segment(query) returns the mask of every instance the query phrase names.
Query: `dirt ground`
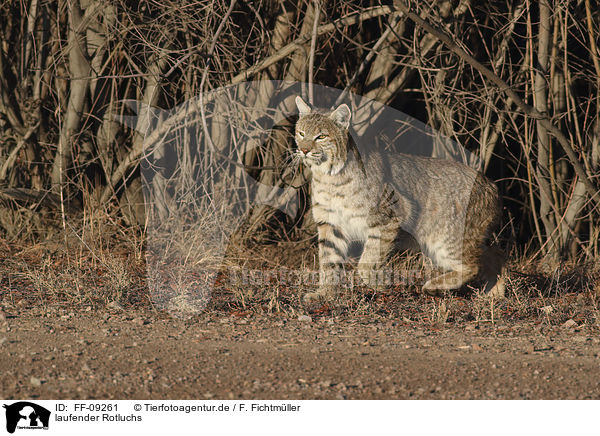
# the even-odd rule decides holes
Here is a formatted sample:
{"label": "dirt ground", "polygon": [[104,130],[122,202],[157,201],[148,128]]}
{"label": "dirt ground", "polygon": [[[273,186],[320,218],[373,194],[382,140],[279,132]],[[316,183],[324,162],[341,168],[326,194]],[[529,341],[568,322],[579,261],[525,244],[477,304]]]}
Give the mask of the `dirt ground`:
{"label": "dirt ground", "polygon": [[[48,244],[25,246],[4,243],[5,256],[0,257],[0,396],[6,399],[470,399],[600,399],[600,269],[582,266],[567,267],[543,275],[534,264],[531,272],[513,267],[507,276],[507,298],[493,301],[468,292],[430,298],[415,291],[418,286],[401,286],[382,294],[357,290],[339,302],[339,306],[310,311],[301,304],[302,291],[277,282],[265,286],[215,287],[208,306],[198,315],[181,319],[158,309],[147,289],[144,262],[114,248],[87,258]],[[266,260],[280,258],[265,252]]]}
{"label": "dirt ground", "polygon": [[177,319],[149,310],[70,311],[66,309],[5,303],[2,309],[0,328],[0,393],[3,398],[64,399],[472,399],[600,399],[600,337],[595,330],[569,322],[565,325],[544,325],[539,323],[469,322],[436,326],[388,317],[321,317],[248,314],[241,316],[218,313],[204,314],[185,320]]}

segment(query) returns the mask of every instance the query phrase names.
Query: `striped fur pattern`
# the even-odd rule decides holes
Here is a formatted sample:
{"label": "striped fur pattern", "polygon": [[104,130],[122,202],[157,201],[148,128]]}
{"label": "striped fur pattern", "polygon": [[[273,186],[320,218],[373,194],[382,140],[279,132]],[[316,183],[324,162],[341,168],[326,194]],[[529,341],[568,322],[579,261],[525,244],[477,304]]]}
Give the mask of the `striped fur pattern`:
{"label": "striped fur pattern", "polygon": [[318,291],[304,296],[307,301],[334,297],[340,292],[339,277],[347,260],[350,243],[358,241],[364,247],[357,266],[361,277],[368,285],[377,286],[373,281],[377,271],[400,241],[421,249],[433,262],[448,272],[426,282],[422,290],[431,293],[455,289],[477,278],[484,279],[488,293],[503,294],[504,289],[499,277],[502,261],[502,255],[487,244],[491,233],[499,223],[499,200],[496,186],[470,167],[458,162],[403,154],[387,155],[374,151],[363,157],[349,141],[348,131],[351,115],[349,107],[343,104],[331,113],[314,111],[298,96],[295,101],[300,112],[295,132],[297,148],[296,154],[311,171],[312,213],[318,227],[320,282]]}

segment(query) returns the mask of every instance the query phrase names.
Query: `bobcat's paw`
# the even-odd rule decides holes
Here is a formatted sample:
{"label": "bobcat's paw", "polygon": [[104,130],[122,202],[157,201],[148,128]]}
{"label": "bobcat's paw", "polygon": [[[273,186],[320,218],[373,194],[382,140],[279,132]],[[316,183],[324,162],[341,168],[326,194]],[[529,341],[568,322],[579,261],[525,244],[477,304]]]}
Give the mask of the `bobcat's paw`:
{"label": "bobcat's paw", "polygon": [[435,288],[436,287],[430,287],[424,286],[420,289],[422,294],[436,297],[441,297],[446,296],[449,292],[448,290]]}
{"label": "bobcat's paw", "polygon": [[505,296],[506,286],[504,278],[498,278],[495,282],[487,283],[484,289],[484,291],[488,297],[498,299],[503,299]]}
{"label": "bobcat's paw", "polygon": [[320,286],[317,292],[311,292],[304,295],[303,299],[305,303],[310,304],[321,303],[332,299],[338,295],[339,291],[338,287],[334,286]]}

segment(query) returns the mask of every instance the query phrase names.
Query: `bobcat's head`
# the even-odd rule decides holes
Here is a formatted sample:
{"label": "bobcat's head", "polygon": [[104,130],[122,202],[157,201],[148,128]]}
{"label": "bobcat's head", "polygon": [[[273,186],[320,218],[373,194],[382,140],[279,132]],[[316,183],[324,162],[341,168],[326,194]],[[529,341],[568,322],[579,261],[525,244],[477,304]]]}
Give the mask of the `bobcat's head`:
{"label": "bobcat's head", "polygon": [[296,153],[312,171],[317,170],[325,174],[335,175],[342,169],[346,161],[348,153],[348,130],[352,113],[346,104],[342,104],[330,113],[322,113],[314,111],[298,96],[296,102],[300,115],[295,131],[295,138],[297,146]]}

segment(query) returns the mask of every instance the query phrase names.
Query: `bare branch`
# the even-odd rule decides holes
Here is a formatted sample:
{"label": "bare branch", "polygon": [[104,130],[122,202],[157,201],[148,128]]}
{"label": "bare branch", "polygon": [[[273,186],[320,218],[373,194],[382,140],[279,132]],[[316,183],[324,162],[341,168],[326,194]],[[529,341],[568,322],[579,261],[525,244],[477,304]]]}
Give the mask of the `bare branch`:
{"label": "bare branch", "polygon": [[320,0],[314,0],[314,10],[313,27],[310,48],[309,62],[308,83],[308,96],[310,104],[314,104],[313,82],[314,74],[314,67],[315,49],[317,37],[317,33],[319,21],[320,9]]}

